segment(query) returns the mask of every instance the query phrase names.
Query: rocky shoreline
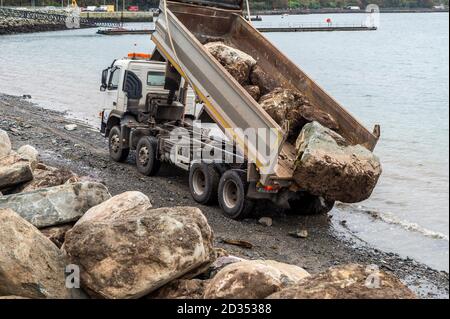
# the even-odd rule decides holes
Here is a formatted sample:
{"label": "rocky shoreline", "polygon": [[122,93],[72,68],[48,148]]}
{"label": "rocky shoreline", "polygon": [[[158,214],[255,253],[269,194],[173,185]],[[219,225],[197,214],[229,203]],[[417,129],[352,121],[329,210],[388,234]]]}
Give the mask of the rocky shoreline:
{"label": "rocky shoreline", "polygon": [[52,31],[67,30],[66,26],[60,23],[56,22],[51,22],[20,18],[0,18],[0,35],[16,34],[23,33],[41,32]]}
{"label": "rocky shoreline", "polygon": [[[82,267],[82,273],[89,274],[81,280],[85,295],[113,298],[143,297],[154,298],[184,298],[191,296],[216,298],[227,296],[267,298],[270,294],[274,298],[317,298],[314,287],[320,284],[334,291],[331,283],[337,275],[344,284],[349,274],[360,279],[367,275],[367,266],[376,264],[388,284],[385,289],[368,291],[360,284],[351,289],[352,296],[374,297],[374,291],[385,296],[404,298],[414,296],[395,278],[398,278],[421,298],[448,298],[448,273],[436,271],[414,261],[368,247],[360,246],[336,236],[329,222],[333,215],[307,216],[289,216],[265,204],[249,219],[239,222],[225,219],[218,208],[198,205],[189,196],[186,173],[165,166],[158,177],[143,177],[136,172],[132,158],[125,164],[112,163],[108,158],[106,141],[94,128],[68,119],[61,113],[40,108],[22,98],[0,94],[0,129],[6,131],[17,154],[40,154],[37,163],[32,164],[34,179],[28,182],[30,174],[23,174],[25,186],[17,193],[4,196],[0,201],[3,209],[13,209],[17,212],[4,212],[2,225],[12,225],[10,229],[26,229],[28,235],[22,242],[31,242],[48,253],[53,251],[53,265],[58,265],[65,258]],[[154,220],[154,210],[158,210],[158,216],[165,216],[186,225],[181,236],[158,237],[160,247],[170,247],[181,244],[185,262],[182,266],[165,259],[165,265],[156,277],[140,286],[129,282],[119,290],[110,289],[118,283],[110,282],[106,286],[102,278],[110,271],[123,274],[122,278],[137,278],[146,272],[148,265],[143,264],[133,251],[155,256],[156,251],[149,251],[148,245],[124,248],[119,251],[111,250],[110,237],[95,235],[121,231],[114,238],[133,238],[156,227],[165,228],[164,220]],[[99,200],[101,204],[96,208],[98,201],[91,200],[89,207],[80,208],[83,214],[74,216],[72,211],[67,221],[56,218],[62,227],[49,227],[54,219],[35,219],[28,213],[32,210],[16,203],[19,199],[36,193],[49,194],[48,187],[72,188],[78,183],[95,183],[106,187],[110,195]],[[231,285],[228,291],[221,290],[230,271],[240,274],[235,281],[241,284],[249,268],[264,275],[258,286],[265,289],[239,291],[238,287],[248,285]],[[200,259],[192,259],[189,245],[171,242],[171,238],[191,238],[188,243],[197,243],[205,250]],[[36,297],[29,292],[17,291],[11,288],[7,291],[0,291],[0,295],[18,295],[24,297]],[[136,274],[127,272],[130,258],[138,266]],[[85,250],[79,250],[71,243],[84,241]],[[300,229],[304,235],[294,238],[288,234]],[[280,273],[290,278],[290,284],[279,280]],[[96,261],[101,254],[110,261],[105,264]],[[61,247],[68,257],[59,257]],[[349,297],[349,291],[334,296]],[[41,273],[42,277],[55,278],[50,274]],[[31,227],[29,223],[36,224],[40,231]],[[35,147],[36,153],[31,151],[27,144]],[[12,157],[10,162],[25,160]],[[50,187],[50,182],[64,185]],[[132,211],[124,219],[124,211]],[[202,235],[193,240],[193,233]],[[52,240],[54,247],[50,246],[47,238]],[[62,177],[56,179],[47,176]]]}

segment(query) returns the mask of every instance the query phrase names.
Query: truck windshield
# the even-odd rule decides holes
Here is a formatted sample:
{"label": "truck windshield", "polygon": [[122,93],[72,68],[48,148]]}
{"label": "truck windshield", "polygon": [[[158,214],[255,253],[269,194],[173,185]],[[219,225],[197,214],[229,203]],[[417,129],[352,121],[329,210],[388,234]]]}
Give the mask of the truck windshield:
{"label": "truck windshield", "polygon": [[147,77],[147,85],[152,86],[164,86],[165,84],[165,73],[163,72],[159,72],[149,71]]}

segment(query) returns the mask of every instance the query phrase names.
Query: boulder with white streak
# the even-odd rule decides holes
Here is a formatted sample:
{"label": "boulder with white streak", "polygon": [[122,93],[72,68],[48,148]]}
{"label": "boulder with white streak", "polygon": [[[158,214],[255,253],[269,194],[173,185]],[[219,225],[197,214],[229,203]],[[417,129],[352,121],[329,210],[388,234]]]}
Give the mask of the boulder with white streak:
{"label": "boulder with white streak", "polygon": [[179,207],[152,209],[150,202],[146,196],[138,192],[128,192],[114,197],[87,212],[67,234],[63,248],[67,253],[73,263],[81,266],[82,287],[95,297],[119,299],[126,298],[140,298],[178,278],[188,279],[205,270],[216,256],[213,247],[213,233],[205,217],[198,208],[186,207]]}
{"label": "boulder with white streak", "polygon": [[234,263],[225,267],[210,281],[205,290],[204,299],[262,299],[274,293],[292,285],[309,276],[308,272],[298,266],[286,264],[274,261],[252,260],[254,261],[245,261]]}

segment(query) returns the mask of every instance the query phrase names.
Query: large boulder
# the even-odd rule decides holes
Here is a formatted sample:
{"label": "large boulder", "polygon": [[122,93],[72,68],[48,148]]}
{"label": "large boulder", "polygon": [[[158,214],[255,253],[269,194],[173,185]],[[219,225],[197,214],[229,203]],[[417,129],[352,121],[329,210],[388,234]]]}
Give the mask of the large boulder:
{"label": "large boulder", "polygon": [[92,207],[98,205],[111,197],[107,189],[103,184],[87,182],[81,182],[83,183],[67,184],[55,187],[47,188],[27,193],[23,193],[4,196],[0,198],[0,208],[11,208],[21,216],[35,226],[41,228],[69,223],[76,221],[86,212]]}
{"label": "large boulder", "polygon": [[257,101],[259,100],[261,96],[261,92],[259,87],[255,85],[247,85],[243,87],[250,95],[255,101]]}
{"label": "large boulder", "polygon": [[30,162],[31,166],[34,168],[38,164],[39,158],[39,154],[37,150],[32,146],[28,145],[24,145],[17,150],[17,153],[21,158],[26,160]]}
{"label": "large boulder", "polygon": [[32,168],[29,161],[22,158],[16,154],[12,154],[7,156],[0,159],[0,190],[5,189],[12,188],[23,183],[33,180],[33,173]]}
{"label": "large boulder", "polygon": [[195,276],[199,268],[202,272],[211,262],[215,255],[213,247],[213,233],[200,209],[188,207],[180,207],[153,209],[147,197],[139,192],[127,192],[111,199],[87,212],[67,234],[63,248],[70,257],[74,264],[80,265],[82,285],[92,296],[107,298],[141,298],[175,279]]}
{"label": "large boulder", "polygon": [[260,98],[259,102],[263,109],[282,127],[289,127],[288,136],[288,140],[295,140],[298,136],[304,126],[309,122],[316,121],[328,128],[336,131],[339,127],[334,118],[311,104],[306,97],[297,90],[278,88]]}
{"label": "large boulder", "polygon": [[268,297],[270,299],[414,299],[418,297],[410,290],[397,278],[383,271],[377,270],[372,267],[365,267],[361,265],[351,264],[332,268],[326,271],[304,279],[295,285],[280,291]]}
{"label": "large boulder", "polygon": [[72,291],[66,288],[65,269],[67,262],[62,252],[49,240],[44,236],[33,226],[23,219],[13,211],[9,209],[0,209],[0,295],[13,295],[31,298],[72,298]]}
{"label": "large boulder", "polygon": [[157,290],[148,296],[149,299],[203,299],[204,292],[205,288],[209,281],[205,280],[193,279],[188,280],[184,279],[179,279],[171,282]]}
{"label": "large boulder", "polygon": [[250,75],[250,79],[252,84],[258,86],[262,95],[265,95],[273,91],[277,88],[281,86],[274,78],[267,73],[257,64],[253,68]]}
{"label": "large boulder", "polygon": [[297,157],[295,163],[294,178],[299,187],[307,191],[313,195],[320,196],[326,199],[350,203],[359,202],[369,198],[382,172],[381,165],[378,157],[361,145],[349,145],[343,137],[314,121],[304,127],[296,142]]}
{"label": "large boulder", "polygon": [[271,261],[254,260],[256,261],[244,261],[231,264],[222,269],[210,282],[205,289],[204,298],[207,299],[262,299],[274,293],[292,285],[309,276],[308,272],[297,266]]}
{"label": "large boulder", "polygon": [[11,151],[11,142],[7,133],[7,132],[1,129],[0,130],[0,159],[9,155]]}
{"label": "large boulder", "polygon": [[223,42],[210,42],[205,45],[206,48],[225,68],[241,85],[249,84],[250,78],[250,73],[253,67],[257,62],[254,58],[247,54],[239,50],[224,44]]}
{"label": "large boulder", "polygon": [[79,177],[74,173],[67,169],[63,169],[47,166],[39,162],[36,166],[33,172],[33,180],[19,188],[18,191],[23,192],[29,192],[44,188],[47,188],[62,185],[66,183],[74,183],[79,181]]}

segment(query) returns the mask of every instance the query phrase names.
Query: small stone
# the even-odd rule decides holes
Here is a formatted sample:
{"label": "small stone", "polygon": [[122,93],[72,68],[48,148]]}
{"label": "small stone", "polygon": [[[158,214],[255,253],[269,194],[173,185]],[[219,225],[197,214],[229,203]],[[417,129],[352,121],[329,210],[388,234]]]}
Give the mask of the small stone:
{"label": "small stone", "polygon": [[73,131],[77,129],[79,127],[75,124],[69,124],[64,126],[65,130],[69,131]]}
{"label": "small stone", "polygon": [[268,217],[263,217],[259,219],[258,223],[264,226],[271,227],[273,225],[273,221],[272,218]]}
{"label": "small stone", "polygon": [[297,231],[291,232],[288,234],[292,237],[297,238],[303,238],[303,239],[308,237],[308,231],[306,230],[299,230]]}

